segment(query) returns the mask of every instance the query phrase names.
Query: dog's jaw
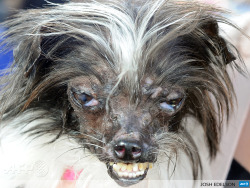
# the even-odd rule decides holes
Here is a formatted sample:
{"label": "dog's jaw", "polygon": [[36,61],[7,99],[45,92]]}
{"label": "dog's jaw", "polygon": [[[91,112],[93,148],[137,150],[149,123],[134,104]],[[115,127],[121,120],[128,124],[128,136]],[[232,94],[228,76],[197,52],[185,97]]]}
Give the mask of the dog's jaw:
{"label": "dog's jaw", "polygon": [[120,185],[125,187],[128,186],[135,184],[142,180],[146,177],[148,170],[152,168],[152,163],[131,163],[127,164],[123,163],[116,163],[110,162],[105,165],[107,165],[108,173],[110,176],[112,178]]}

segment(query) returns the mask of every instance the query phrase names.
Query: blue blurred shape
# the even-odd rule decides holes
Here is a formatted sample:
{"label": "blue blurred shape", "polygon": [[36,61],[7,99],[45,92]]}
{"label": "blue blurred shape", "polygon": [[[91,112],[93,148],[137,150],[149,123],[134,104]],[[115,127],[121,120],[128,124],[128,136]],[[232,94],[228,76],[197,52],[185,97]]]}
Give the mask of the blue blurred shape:
{"label": "blue blurred shape", "polygon": [[239,187],[249,187],[249,181],[239,181]]}
{"label": "blue blurred shape", "polygon": [[[3,46],[0,46],[0,70],[1,70],[7,67],[13,60],[13,51],[11,50],[6,53],[6,48],[5,50]],[[0,29],[0,36],[3,33],[4,29]],[[2,41],[3,40],[0,40],[0,45]]]}

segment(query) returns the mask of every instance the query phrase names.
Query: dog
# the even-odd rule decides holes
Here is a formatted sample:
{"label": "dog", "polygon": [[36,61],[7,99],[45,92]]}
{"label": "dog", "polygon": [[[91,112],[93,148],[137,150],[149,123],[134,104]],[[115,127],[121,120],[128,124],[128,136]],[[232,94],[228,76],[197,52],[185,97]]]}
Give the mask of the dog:
{"label": "dog", "polygon": [[227,71],[227,67],[240,69],[235,60],[239,55],[234,47],[221,36],[218,23],[232,24],[223,17],[223,11],[214,7],[191,1],[157,0],[137,1],[103,0],[72,2],[47,8],[22,11],[14,15],[2,24],[9,29],[4,33],[6,49],[14,48],[14,62],[6,72],[2,73],[0,101],[1,105],[1,160],[3,167],[1,174],[5,187],[21,187],[26,188],[43,187],[56,187],[68,169],[80,174],[76,179],[76,187],[183,187],[183,180],[186,180],[185,187],[197,186],[196,180],[211,179],[209,163],[216,155],[219,145],[222,121],[228,119],[233,108],[234,94],[232,83]]}

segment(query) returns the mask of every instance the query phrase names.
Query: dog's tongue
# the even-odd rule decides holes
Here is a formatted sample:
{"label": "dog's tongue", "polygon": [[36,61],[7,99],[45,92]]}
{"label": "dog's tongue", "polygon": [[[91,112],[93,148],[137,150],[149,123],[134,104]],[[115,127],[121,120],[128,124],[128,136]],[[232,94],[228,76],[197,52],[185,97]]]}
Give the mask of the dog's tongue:
{"label": "dog's tongue", "polygon": [[80,175],[83,170],[81,170],[77,172],[74,170],[72,169],[74,168],[69,168],[71,169],[66,169],[64,172],[63,177],[62,175],[62,180],[73,180],[71,181],[76,180],[78,179]]}

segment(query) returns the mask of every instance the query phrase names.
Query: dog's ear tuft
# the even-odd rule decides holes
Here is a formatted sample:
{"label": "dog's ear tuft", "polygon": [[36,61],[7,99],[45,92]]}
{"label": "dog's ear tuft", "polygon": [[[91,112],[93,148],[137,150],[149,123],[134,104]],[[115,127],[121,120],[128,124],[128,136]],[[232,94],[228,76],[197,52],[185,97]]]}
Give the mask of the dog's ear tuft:
{"label": "dog's ear tuft", "polygon": [[210,44],[206,44],[208,45],[215,56],[220,56],[222,57],[225,64],[228,64],[237,59],[235,57],[233,54],[230,50],[227,43],[219,34],[219,27],[217,21],[213,19],[205,19],[207,20],[203,22],[201,26],[201,29],[206,35],[209,39],[210,40],[204,40],[207,41],[211,40]]}
{"label": "dog's ear tuft", "polygon": [[25,77],[29,77],[32,73],[35,74],[36,64],[41,54],[41,50],[40,46],[41,40],[40,42],[40,37],[36,37],[38,38],[34,38],[34,40],[25,40],[23,41],[15,48],[13,53],[14,59],[17,63],[17,61],[22,62],[26,62],[24,63],[23,63],[25,67],[24,68],[25,72],[24,73]]}

